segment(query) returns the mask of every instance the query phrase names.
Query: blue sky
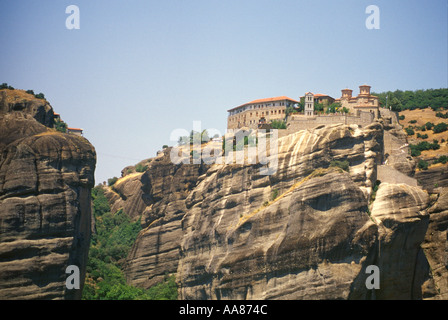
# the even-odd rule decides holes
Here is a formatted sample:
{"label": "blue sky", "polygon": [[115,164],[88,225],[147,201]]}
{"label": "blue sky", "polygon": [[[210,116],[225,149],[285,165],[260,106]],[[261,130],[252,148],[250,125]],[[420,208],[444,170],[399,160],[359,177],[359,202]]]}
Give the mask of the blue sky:
{"label": "blue sky", "polygon": [[[97,184],[119,174],[124,167],[153,156],[165,144],[172,145],[169,134],[176,128],[191,130],[194,121],[202,121],[202,129],[213,128],[225,132],[228,109],[255,99],[285,95],[297,99],[306,92],[326,93],[336,98],[340,97],[340,90],[349,86],[357,95],[359,84],[370,84],[373,91],[430,89],[448,87],[448,17],[447,0],[368,0],[309,0],[210,0],[118,1],[114,0],[64,1],[1,0],[0,7],[1,48],[0,53],[0,83],[5,82],[17,88],[43,92],[55,110],[70,126],[84,128],[85,137],[96,147],[98,159],[96,174]],[[65,8],[73,4],[80,8],[80,30],[67,30]],[[380,30],[368,30],[364,24],[368,16],[365,12],[368,5],[376,5],[380,10]]]}

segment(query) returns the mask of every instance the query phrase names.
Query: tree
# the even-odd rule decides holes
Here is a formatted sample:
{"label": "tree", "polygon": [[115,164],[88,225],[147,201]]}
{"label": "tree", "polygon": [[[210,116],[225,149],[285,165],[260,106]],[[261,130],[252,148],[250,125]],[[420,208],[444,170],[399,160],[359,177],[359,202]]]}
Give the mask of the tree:
{"label": "tree", "polygon": [[428,162],[424,160],[420,159],[418,163],[418,168],[421,170],[427,170],[428,168]]}
{"label": "tree", "polygon": [[433,132],[436,133],[440,133],[448,130],[448,126],[447,124],[442,122],[438,124],[433,127]]}
{"label": "tree", "polygon": [[408,128],[405,128],[405,132],[406,130],[407,135],[411,136],[415,134],[414,130],[410,127],[406,127]]}
{"label": "tree", "polygon": [[130,217],[121,209],[114,214],[110,212],[110,208],[101,185],[92,189],[93,209],[93,216],[95,220],[95,226],[96,232],[92,234],[92,237],[86,269],[86,279],[84,287],[82,299],[87,300],[159,300],[177,299],[177,288],[174,275],[170,276],[166,275],[163,281],[147,290],[139,288],[126,284],[126,280],[122,271],[123,263],[136,239],[141,227],[139,219],[132,221]]}
{"label": "tree", "polygon": [[63,133],[66,133],[67,129],[67,124],[64,122],[60,120],[55,120],[54,125],[56,130]]}
{"label": "tree", "polygon": [[288,106],[285,111],[285,115],[288,116],[293,113],[296,113],[297,112],[295,108],[291,106]]}
{"label": "tree", "polygon": [[108,184],[109,186],[113,186],[116,182],[118,179],[117,177],[113,177],[113,178],[108,179]]}
{"label": "tree", "polygon": [[430,122],[428,122],[425,124],[425,128],[428,130],[431,130],[434,126],[434,124]]}
{"label": "tree", "polygon": [[35,97],[39,99],[45,99],[45,97],[43,93],[38,93],[40,94],[36,94]]}
{"label": "tree", "polygon": [[390,105],[392,111],[394,111],[398,112],[402,111],[402,107],[403,107],[401,102],[398,98],[394,97],[391,102]]}
{"label": "tree", "polygon": [[297,111],[301,113],[304,112],[304,98],[301,98],[299,103],[297,103]]}
{"label": "tree", "polygon": [[327,107],[326,113],[328,114],[329,113],[334,113],[339,112],[341,108],[341,104],[339,103],[333,103],[331,104]]}
{"label": "tree", "polygon": [[323,112],[325,107],[323,104],[319,103],[315,103],[314,108],[316,112]]}

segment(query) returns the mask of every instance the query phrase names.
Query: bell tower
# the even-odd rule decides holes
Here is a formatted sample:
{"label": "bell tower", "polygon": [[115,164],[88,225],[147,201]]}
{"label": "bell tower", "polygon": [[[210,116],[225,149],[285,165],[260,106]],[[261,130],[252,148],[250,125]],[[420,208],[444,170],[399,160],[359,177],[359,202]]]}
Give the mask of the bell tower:
{"label": "bell tower", "polygon": [[313,116],[314,114],[314,94],[310,92],[307,92],[305,95],[305,103],[304,110],[305,116]]}
{"label": "bell tower", "polygon": [[360,94],[358,95],[363,96],[370,96],[370,92],[371,86],[367,85],[362,85],[358,88],[360,88]]}
{"label": "bell tower", "polygon": [[348,100],[352,98],[352,94],[353,90],[349,89],[342,89],[344,90],[340,90],[342,91],[342,95],[341,99],[346,99]]}

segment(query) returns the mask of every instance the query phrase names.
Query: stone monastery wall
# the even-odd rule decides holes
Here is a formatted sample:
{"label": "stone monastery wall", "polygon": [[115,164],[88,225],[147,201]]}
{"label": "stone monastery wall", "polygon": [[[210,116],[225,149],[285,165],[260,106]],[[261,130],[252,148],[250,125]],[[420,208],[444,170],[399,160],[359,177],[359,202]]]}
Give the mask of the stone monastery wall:
{"label": "stone monastery wall", "polygon": [[321,125],[341,124],[356,124],[361,126],[365,126],[373,122],[375,115],[369,112],[359,112],[359,116],[351,115],[318,115],[314,116],[294,115],[293,114],[287,123],[287,130],[290,132],[295,132],[300,130],[311,129]]}

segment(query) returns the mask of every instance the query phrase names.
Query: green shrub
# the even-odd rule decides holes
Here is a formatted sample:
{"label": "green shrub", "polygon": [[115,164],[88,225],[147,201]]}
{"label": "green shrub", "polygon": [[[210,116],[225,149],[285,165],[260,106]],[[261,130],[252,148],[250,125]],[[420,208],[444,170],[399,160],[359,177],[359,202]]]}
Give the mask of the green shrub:
{"label": "green shrub", "polygon": [[447,124],[442,122],[438,124],[433,127],[433,132],[436,133],[440,133],[448,130],[448,126]]}
{"label": "green shrub", "polygon": [[104,191],[102,187],[96,187],[92,189],[92,200],[94,213],[98,216],[102,216],[105,213],[110,211],[110,207],[107,199],[104,194]]}
{"label": "green shrub", "polygon": [[11,86],[6,83],[2,83],[0,86],[0,89],[7,89],[14,90],[14,87]]}
{"label": "green shrub", "polygon": [[423,134],[423,135],[419,133],[417,133],[417,138],[426,139],[428,138],[428,135],[427,134]]}
{"label": "green shrub", "polygon": [[431,130],[434,126],[434,124],[430,122],[427,122],[425,125],[425,126],[427,130]]}
{"label": "green shrub", "polygon": [[410,127],[406,127],[408,128],[405,128],[405,132],[406,130],[407,135],[411,136],[415,134],[414,130]]}
{"label": "green shrub", "polygon": [[418,168],[422,170],[427,170],[428,168],[428,162],[424,160],[420,159],[422,160],[419,160],[418,164]]}
{"label": "green shrub", "polygon": [[439,118],[447,119],[448,117],[448,113],[437,112],[436,115],[436,117],[441,117]]}
{"label": "green shrub", "polygon": [[279,190],[277,189],[273,189],[271,193],[271,201],[275,200],[278,196],[279,194]]}
{"label": "green shrub", "polygon": [[108,179],[108,184],[109,186],[113,186],[116,182],[118,179],[117,177],[113,177],[113,178]]}
{"label": "green shrub", "polygon": [[67,124],[64,122],[60,120],[55,120],[54,122],[54,126],[56,130],[60,132],[65,133],[67,132]]}
{"label": "green shrub", "polygon": [[45,97],[43,93],[38,93],[40,94],[36,94],[35,97],[39,99],[45,99]]}
{"label": "green shrub", "polygon": [[376,180],[375,184],[372,189],[372,193],[371,195],[370,202],[371,202],[375,201],[376,197],[376,194],[378,190],[379,186],[381,183],[381,181],[380,180]]}
{"label": "green shrub", "polygon": [[410,120],[409,123],[414,124],[418,121],[416,120]]}
{"label": "green shrub", "polygon": [[271,127],[274,129],[286,129],[286,123],[282,120],[272,120],[271,123]]}
{"label": "green shrub", "polygon": [[126,258],[141,229],[141,225],[138,218],[134,223],[122,209],[113,214],[110,212],[110,208],[101,185],[92,189],[93,209],[93,214],[95,221],[95,227],[96,231],[92,236],[86,272],[86,280],[82,296],[83,300],[177,300],[177,288],[174,275],[170,276],[166,275],[164,281],[147,290],[131,286],[127,284],[123,273],[121,269]]}
{"label": "green shrub", "polygon": [[430,143],[426,141],[423,141],[419,143],[416,145],[410,144],[409,147],[411,151],[411,156],[415,157],[420,156],[422,151],[431,150],[436,150],[440,148],[440,146],[437,141],[438,140],[434,140],[433,143]]}
{"label": "green shrub", "polygon": [[347,160],[341,161],[334,160],[330,162],[330,167],[338,167],[344,170],[345,171],[349,171],[349,162]]}
{"label": "green shrub", "polygon": [[135,168],[136,172],[145,172],[147,170],[148,166],[146,165],[141,164],[137,164]]}
{"label": "green shrub", "polygon": [[448,156],[444,155],[441,156],[433,162],[435,163],[439,163],[446,164],[448,161]]}
{"label": "green shrub", "polygon": [[405,116],[404,115],[400,115],[399,118],[399,120],[405,120]]}

